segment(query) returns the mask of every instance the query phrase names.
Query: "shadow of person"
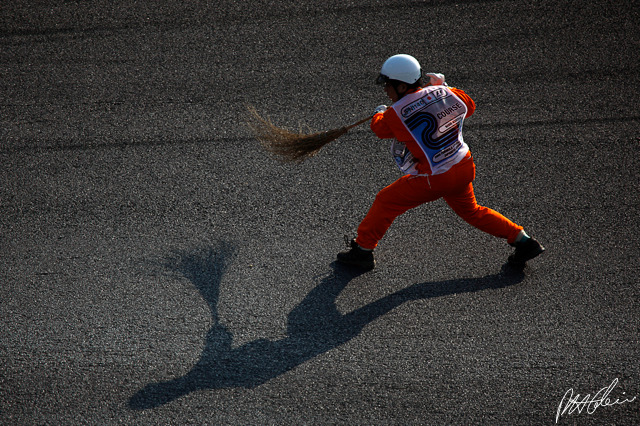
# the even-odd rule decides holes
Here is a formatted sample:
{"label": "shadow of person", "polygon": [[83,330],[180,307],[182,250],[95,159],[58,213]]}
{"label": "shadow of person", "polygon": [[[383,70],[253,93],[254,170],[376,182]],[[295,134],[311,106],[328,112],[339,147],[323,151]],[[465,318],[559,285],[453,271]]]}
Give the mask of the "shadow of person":
{"label": "shadow of person", "polygon": [[524,274],[504,271],[497,274],[484,277],[435,282],[428,282],[412,285],[345,314],[339,312],[336,305],[336,298],[349,282],[362,273],[335,263],[331,265],[332,271],[320,281],[288,315],[287,336],[279,340],[257,339],[236,348],[232,347],[232,334],[219,321],[217,307],[221,280],[233,254],[233,247],[222,244],[205,252],[189,253],[178,253],[178,260],[169,266],[182,274],[194,284],[211,309],[213,325],[207,334],[204,349],[199,360],[185,376],[166,381],[147,385],[131,397],[128,405],[133,409],[147,409],[162,405],[197,390],[241,387],[253,388],[283,374],[308,360],[337,347],[357,336],[365,326],[399,306],[409,301],[505,287],[522,281]]}

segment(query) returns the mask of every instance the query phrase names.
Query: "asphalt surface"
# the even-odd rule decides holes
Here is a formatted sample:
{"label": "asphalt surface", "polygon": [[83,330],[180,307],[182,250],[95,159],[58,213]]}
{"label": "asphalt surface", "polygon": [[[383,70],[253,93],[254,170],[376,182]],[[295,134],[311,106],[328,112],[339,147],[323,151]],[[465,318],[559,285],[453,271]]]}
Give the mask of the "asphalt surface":
{"label": "asphalt surface", "polygon": [[[640,420],[639,316],[640,224],[639,6],[632,1],[477,1],[448,2],[304,1],[289,5],[266,1],[176,2],[10,2],[0,7],[0,424],[556,424],[638,424]],[[380,189],[399,176],[388,153],[388,141],[378,141],[366,125],[354,129],[303,164],[283,164],[263,152],[244,124],[248,104],[284,127],[324,130],[356,121],[387,100],[373,81],[384,59],[395,53],[412,53],[427,71],[445,73],[449,84],[466,90],[478,104],[477,114],[465,122],[465,136],[477,163],[476,195],[480,203],[504,213],[543,243],[548,251],[519,274],[501,271],[511,247],[465,224],[441,201],[417,208],[398,218],[376,251],[378,268],[364,274],[332,264]]]}

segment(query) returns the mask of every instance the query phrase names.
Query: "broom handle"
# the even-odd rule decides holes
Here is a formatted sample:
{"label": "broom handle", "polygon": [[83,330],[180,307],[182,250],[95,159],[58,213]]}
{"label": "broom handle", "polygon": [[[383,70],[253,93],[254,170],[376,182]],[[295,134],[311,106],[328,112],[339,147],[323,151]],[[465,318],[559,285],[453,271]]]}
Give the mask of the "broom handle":
{"label": "broom handle", "polygon": [[366,122],[371,120],[372,119],[374,115],[372,115],[370,116],[365,118],[345,127],[347,131]]}

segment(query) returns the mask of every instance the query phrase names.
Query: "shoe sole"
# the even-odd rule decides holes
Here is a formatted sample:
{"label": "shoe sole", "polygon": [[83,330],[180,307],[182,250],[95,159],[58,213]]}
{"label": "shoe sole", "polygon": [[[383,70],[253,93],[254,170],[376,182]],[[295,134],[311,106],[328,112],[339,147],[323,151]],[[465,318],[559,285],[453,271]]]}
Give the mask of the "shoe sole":
{"label": "shoe sole", "polygon": [[341,264],[346,265],[357,267],[364,270],[371,270],[375,268],[375,260],[372,265],[368,263],[366,264],[361,263],[357,262],[354,262],[346,260],[337,259],[337,262]]}

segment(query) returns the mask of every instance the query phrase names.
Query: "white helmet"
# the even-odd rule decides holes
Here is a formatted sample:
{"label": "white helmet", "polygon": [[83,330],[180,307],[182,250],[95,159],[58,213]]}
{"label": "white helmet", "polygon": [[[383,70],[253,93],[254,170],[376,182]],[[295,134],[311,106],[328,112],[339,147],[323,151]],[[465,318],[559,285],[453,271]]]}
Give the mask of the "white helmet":
{"label": "white helmet", "polygon": [[381,69],[380,74],[376,81],[379,85],[385,83],[389,80],[395,80],[410,84],[416,83],[422,76],[421,68],[419,62],[412,56],[404,54],[399,54],[390,57],[386,60]]}

